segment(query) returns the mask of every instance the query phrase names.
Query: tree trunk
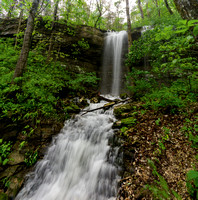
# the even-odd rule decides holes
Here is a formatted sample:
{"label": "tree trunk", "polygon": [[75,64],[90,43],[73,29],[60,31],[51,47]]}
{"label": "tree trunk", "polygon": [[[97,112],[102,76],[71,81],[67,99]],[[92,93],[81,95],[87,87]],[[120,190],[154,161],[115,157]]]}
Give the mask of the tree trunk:
{"label": "tree trunk", "polygon": [[138,6],[141,14],[141,18],[144,19],[144,15],[143,10],[141,4],[141,0],[138,0]]}
{"label": "tree trunk", "polygon": [[20,6],[18,6],[22,8],[21,9],[19,17],[19,22],[16,36],[15,43],[15,49],[17,45],[17,42],[18,36],[17,36],[20,30],[23,17],[23,10],[24,12],[23,6],[24,0],[21,0]]}
{"label": "tree trunk", "polygon": [[165,2],[166,7],[171,15],[173,14],[173,13],[169,5],[167,0],[164,0],[164,4]]}
{"label": "tree trunk", "polygon": [[66,16],[66,20],[68,23],[69,17],[69,15],[71,11],[71,0],[68,0],[67,3]]}
{"label": "tree trunk", "polygon": [[174,0],[174,2],[178,11],[183,19],[191,20],[192,19],[198,19],[198,1],[196,0]]}
{"label": "tree trunk", "polygon": [[50,40],[50,43],[48,52],[48,56],[47,60],[49,60],[50,54],[51,56],[52,45],[54,37],[54,33],[55,23],[57,20],[58,5],[60,1],[61,0],[57,0],[55,4],[54,12],[53,16],[52,29]]}
{"label": "tree trunk", "polygon": [[150,18],[150,12],[148,6],[148,2],[146,2],[146,7],[147,13],[147,17]]}
{"label": "tree trunk", "polygon": [[158,10],[158,15],[160,18],[161,14],[160,9],[158,4],[158,0],[155,0],[156,7]]}
{"label": "tree trunk", "polygon": [[35,17],[39,4],[39,0],[34,0],[32,4],[32,5],[27,22],[27,26],[25,32],[23,43],[22,49],[20,55],[20,56],[17,63],[14,74],[12,81],[13,84],[13,82],[16,77],[18,77],[22,76],[24,70],[26,66],[28,56],[30,48],[31,43],[31,39],[34,28],[34,21]]}
{"label": "tree trunk", "polygon": [[131,25],[131,21],[129,11],[129,2],[130,1],[126,0],[126,9],[127,21],[127,25],[128,39],[128,49],[129,51],[132,44],[132,40]]}
{"label": "tree trunk", "polygon": [[[98,0],[96,0],[98,11],[99,11],[99,15],[95,23],[94,27],[96,28],[97,26],[97,24],[102,15],[102,3],[100,0],[98,4]],[[99,27],[100,29],[100,25],[99,23]],[[100,3],[100,4],[99,5],[99,3]]]}

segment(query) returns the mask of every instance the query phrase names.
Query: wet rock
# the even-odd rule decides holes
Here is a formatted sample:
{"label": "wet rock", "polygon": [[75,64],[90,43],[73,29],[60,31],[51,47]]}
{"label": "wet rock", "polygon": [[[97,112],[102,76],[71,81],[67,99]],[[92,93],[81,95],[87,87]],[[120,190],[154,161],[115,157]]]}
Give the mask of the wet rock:
{"label": "wet rock", "polygon": [[8,200],[8,195],[2,192],[0,192],[0,200]]}
{"label": "wet rock", "polygon": [[93,97],[90,102],[93,103],[98,103],[99,101],[100,100],[96,97]]}
{"label": "wet rock", "polygon": [[8,190],[6,192],[10,198],[15,197],[19,191],[24,181],[24,180],[23,178],[13,177],[10,179],[10,184]]}
{"label": "wet rock", "polygon": [[19,165],[14,165],[16,166],[11,166],[7,167],[4,171],[0,173],[0,179],[2,179],[6,177],[10,177],[14,175],[17,170],[18,166]]}
{"label": "wet rock", "polygon": [[24,155],[20,154],[18,150],[15,150],[11,152],[9,156],[9,160],[8,164],[11,165],[17,165],[24,162]]}
{"label": "wet rock", "polygon": [[12,141],[16,140],[17,137],[19,132],[20,132],[21,126],[20,124],[13,124],[13,122],[9,121],[6,122],[0,121],[0,135],[3,140],[8,141]]}
{"label": "wet rock", "polygon": [[113,125],[113,128],[121,128],[122,123],[121,120],[120,121],[116,121]]}
{"label": "wet rock", "polygon": [[69,106],[68,106],[65,108],[63,109],[68,113],[79,113],[80,112],[80,108],[76,105],[74,104]]}

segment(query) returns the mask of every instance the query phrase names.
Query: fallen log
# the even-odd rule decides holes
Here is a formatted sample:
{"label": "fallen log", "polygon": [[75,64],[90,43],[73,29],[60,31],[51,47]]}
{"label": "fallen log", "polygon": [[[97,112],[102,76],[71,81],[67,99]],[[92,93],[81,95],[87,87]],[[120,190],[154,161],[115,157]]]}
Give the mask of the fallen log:
{"label": "fallen log", "polygon": [[80,115],[82,116],[90,112],[91,112],[102,109],[106,110],[113,106],[118,104],[127,102],[128,101],[132,99],[128,98],[124,100],[119,100],[105,104],[106,105],[90,110],[85,110],[81,112],[85,112]]}

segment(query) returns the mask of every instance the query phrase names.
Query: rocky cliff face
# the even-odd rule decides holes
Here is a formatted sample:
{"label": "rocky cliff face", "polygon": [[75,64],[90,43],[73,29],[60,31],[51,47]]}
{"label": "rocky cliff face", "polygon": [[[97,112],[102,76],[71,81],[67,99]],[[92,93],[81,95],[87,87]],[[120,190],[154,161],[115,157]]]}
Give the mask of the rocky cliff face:
{"label": "rocky cliff face", "polygon": [[[59,60],[66,65],[68,64],[73,70],[78,70],[80,66],[80,68],[86,71],[90,72],[95,71],[93,72],[98,72],[100,67],[103,49],[104,39],[104,33],[98,29],[92,27],[84,26],[75,26],[73,25],[69,26],[64,24],[64,22],[55,23],[54,31],[50,29],[51,25],[51,22],[45,21],[41,18],[35,22],[35,31],[33,36],[32,47],[34,47],[39,43],[44,47],[47,52],[51,39],[52,41],[52,52],[54,52],[62,55]],[[5,19],[0,19],[0,37],[14,37],[17,32],[19,19],[13,19],[9,20]],[[26,26],[26,21],[24,20],[19,31],[23,32]],[[51,34],[53,34],[53,38],[51,38]]]}

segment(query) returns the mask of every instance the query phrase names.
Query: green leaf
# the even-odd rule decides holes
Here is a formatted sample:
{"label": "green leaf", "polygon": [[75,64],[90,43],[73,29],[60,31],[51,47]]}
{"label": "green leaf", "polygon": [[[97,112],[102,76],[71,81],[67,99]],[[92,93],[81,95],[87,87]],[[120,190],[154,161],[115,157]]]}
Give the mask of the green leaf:
{"label": "green leaf", "polygon": [[193,30],[193,33],[196,37],[198,34],[198,25],[196,25]]}
{"label": "green leaf", "polygon": [[187,27],[188,28],[183,28],[176,31],[174,32],[177,33],[186,33],[184,32],[188,31],[189,28]]}
{"label": "green leaf", "polygon": [[187,20],[179,20],[178,24],[187,24]]}
{"label": "green leaf", "polygon": [[176,198],[178,200],[182,200],[181,196],[176,192],[173,190],[171,190],[173,194]]}
{"label": "green leaf", "polygon": [[192,179],[197,179],[198,177],[198,171],[190,170],[187,174],[187,181],[194,180]]}
{"label": "green leaf", "polygon": [[188,26],[194,26],[197,22],[198,24],[198,20],[191,20],[189,21],[188,22]]}
{"label": "green leaf", "polygon": [[9,159],[6,158],[3,162],[3,165],[6,165],[8,163]]}

